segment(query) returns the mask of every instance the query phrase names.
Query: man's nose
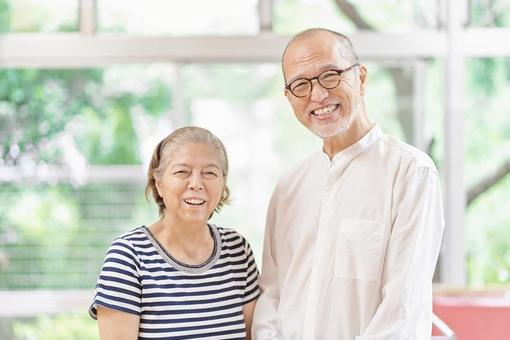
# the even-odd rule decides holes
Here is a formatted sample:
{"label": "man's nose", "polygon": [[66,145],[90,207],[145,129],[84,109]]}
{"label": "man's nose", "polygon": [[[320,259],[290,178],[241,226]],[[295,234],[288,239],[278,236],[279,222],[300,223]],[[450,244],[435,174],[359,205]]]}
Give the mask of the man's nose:
{"label": "man's nose", "polygon": [[313,79],[311,84],[312,88],[311,90],[310,99],[315,102],[320,102],[326,98],[327,98],[328,94],[329,94],[327,89],[323,88],[319,83],[317,79]]}

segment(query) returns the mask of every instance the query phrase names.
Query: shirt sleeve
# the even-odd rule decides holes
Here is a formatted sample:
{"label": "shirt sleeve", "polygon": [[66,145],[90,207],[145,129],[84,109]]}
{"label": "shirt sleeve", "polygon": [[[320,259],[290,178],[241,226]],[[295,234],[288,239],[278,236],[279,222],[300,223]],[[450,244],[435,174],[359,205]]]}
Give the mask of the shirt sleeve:
{"label": "shirt sleeve", "polygon": [[127,240],[118,238],[113,242],[108,251],[96,286],[96,292],[92,303],[89,309],[89,314],[95,319],[97,319],[97,306],[99,305],[108,308],[136,315],[140,315],[141,309],[141,287],[139,277],[139,262],[132,244]]}
{"label": "shirt sleeve", "polygon": [[247,265],[246,282],[244,294],[243,299],[243,304],[250,302],[257,298],[260,294],[260,290],[258,284],[259,273],[256,264],[255,259],[251,247],[248,242],[244,239],[245,245],[245,251],[247,259]]}
{"label": "shirt sleeve", "polygon": [[355,340],[429,340],[431,336],[432,298],[432,279],[440,247],[444,226],[444,220],[441,196],[441,189],[437,172],[433,168],[419,167],[411,171],[404,184],[394,191],[394,221],[388,245],[385,259],[381,294],[382,301],[364,332]]}
{"label": "shirt sleeve", "polygon": [[256,340],[273,340],[280,339],[279,333],[277,327],[277,310],[280,298],[277,265],[274,242],[275,242],[274,233],[276,221],[277,193],[279,189],[276,188],[271,199],[268,210],[267,215],[265,234],[264,240],[263,255],[262,271],[259,283],[262,292],[257,302],[255,309],[252,327],[252,337]]}

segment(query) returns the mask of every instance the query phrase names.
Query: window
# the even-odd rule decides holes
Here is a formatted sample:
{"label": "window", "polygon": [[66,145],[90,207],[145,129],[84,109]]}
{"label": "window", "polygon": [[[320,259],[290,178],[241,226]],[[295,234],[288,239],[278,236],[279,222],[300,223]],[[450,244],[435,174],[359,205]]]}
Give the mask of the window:
{"label": "window", "polygon": [[0,32],[46,32],[69,31],[77,31],[78,25],[78,0],[54,0],[50,1],[38,0],[0,0]]}

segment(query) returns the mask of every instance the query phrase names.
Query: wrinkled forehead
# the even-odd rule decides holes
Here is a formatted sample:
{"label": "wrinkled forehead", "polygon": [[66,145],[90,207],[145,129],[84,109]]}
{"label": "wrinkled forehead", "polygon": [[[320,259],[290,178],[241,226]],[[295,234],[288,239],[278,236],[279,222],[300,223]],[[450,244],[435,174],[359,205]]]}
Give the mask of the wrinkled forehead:
{"label": "wrinkled forehead", "polygon": [[226,156],[216,145],[208,143],[192,142],[182,142],[172,143],[166,147],[161,156],[162,160],[162,164],[165,170],[170,167],[177,165],[200,166],[214,166],[220,169],[225,176],[228,172],[228,168]]}
{"label": "wrinkled forehead", "polygon": [[301,76],[312,75],[323,70],[334,68],[344,68],[350,66],[350,54],[339,40],[332,36],[320,35],[314,35],[312,36],[298,39],[290,44],[287,49],[284,56],[282,65],[285,79],[288,81],[292,78]]}
{"label": "wrinkled forehead", "polygon": [[192,159],[196,157],[197,153],[205,155],[212,159],[220,159],[220,151],[213,144],[190,141],[183,141],[181,142],[173,143],[168,145],[165,149],[163,157],[169,158],[172,162],[178,159],[188,158]]}

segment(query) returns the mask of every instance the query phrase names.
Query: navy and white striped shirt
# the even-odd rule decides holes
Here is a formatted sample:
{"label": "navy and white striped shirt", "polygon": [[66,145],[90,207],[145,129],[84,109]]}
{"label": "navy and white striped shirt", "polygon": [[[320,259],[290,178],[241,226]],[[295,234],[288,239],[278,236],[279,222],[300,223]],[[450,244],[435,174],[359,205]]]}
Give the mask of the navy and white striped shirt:
{"label": "navy and white striped shirt", "polygon": [[250,245],[241,235],[231,229],[209,225],[215,246],[211,257],[201,265],[194,266],[183,264],[166,252],[145,226],[139,227],[118,237],[113,242],[107,253],[96,287],[96,294],[89,310],[91,317],[97,318],[97,305],[133,314],[140,316],[139,339],[245,339],[246,331],[242,309],[243,305],[257,298],[259,294],[258,279],[258,272]]}

